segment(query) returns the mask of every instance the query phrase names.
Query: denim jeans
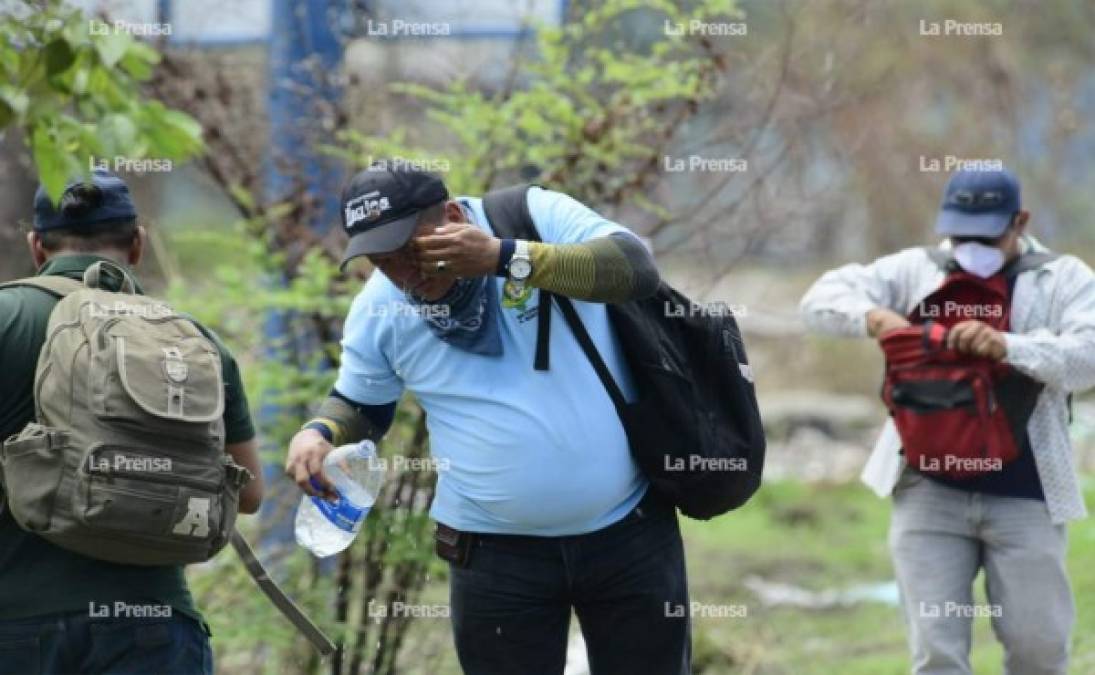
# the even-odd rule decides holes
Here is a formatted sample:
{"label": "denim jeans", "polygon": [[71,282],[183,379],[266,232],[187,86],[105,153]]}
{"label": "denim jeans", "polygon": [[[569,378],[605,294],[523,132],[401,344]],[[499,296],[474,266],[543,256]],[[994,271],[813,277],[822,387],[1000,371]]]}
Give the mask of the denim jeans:
{"label": "denim jeans", "polygon": [[213,675],[213,660],[208,635],[204,627],[193,618],[177,612],[162,618],[98,618],[90,616],[91,612],[79,612],[0,621],[0,675],[53,675],[102,674]]}
{"label": "denim jeans", "polygon": [[564,671],[571,610],[576,614],[585,639],[592,675],[688,675],[690,671],[690,623],[687,613],[673,608],[689,607],[683,546],[674,510],[648,495],[635,509],[618,522],[599,531],[577,536],[549,537],[506,535],[476,535],[468,565],[451,568],[450,594],[455,645],[465,675],[561,675]]}
{"label": "denim jeans", "polygon": [[[914,672],[918,675],[970,675],[971,620],[986,616],[1005,651],[1004,673],[1008,675],[1064,675],[1067,671],[1070,637],[1076,613],[1065,564],[1067,544],[1065,526],[1052,523],[1044,501],[988,495],[947,487],[906,468],[895,490],[890,544],[905,612]],[[973,582],[983,568],[988,605],[974,605]]]}

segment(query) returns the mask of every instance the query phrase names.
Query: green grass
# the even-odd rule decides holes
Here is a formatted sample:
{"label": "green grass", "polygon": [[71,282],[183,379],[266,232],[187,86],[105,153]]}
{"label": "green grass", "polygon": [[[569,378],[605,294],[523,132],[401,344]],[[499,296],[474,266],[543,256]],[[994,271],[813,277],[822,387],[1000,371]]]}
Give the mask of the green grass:
{"label": "green grass", "polygon": [[[742,605],[747,615],[739,618],[695,618],[693,632],[695,675],[902,675],[909,672],[904,624],[898,607],[870,601],[834,609],[765,608],[743,583],[748,575],[818,591],[891,581],[893,577],[886,540],[890,513],[890,500],[879,499],[859,484],[809,486],[790,482],[768,483],[749,505],[738,511],[706,523],[681,519],[687,553],[691,601],[717,606]],[[239,568],[235,570],[237,582],[226,583],[222,575],[214,585],[239,595],[229,602],[233,609],[222,616],[208,614],[220,641],[220,673],[260,672],[254,653],[235,653],[224,644],[234,632],[263,630],[266,640],[291,640],[292,628],[272,615],[272,606],[255,593]],[[1095,573],[1095,519],[1074,523],[1070,529],[1069,565],[1079,619],[1074,632],[1072,674],[1095,674]],[[401,675],[460,675],[447,619],[412,621],[399,668]],[[973,669],[977,675],[1002,673],[1002,651],[993,636],[987,619],[975,621]],[[448,583],[436,577],[427,587],[420,603],[446,604]],[[1088,480],[1088,502],[1095,496],[1095,481]],[[979,580],[976,603],[986,603]],[[240,625],[238,617],[251,614],[251,621]],[[279,633],[269,633],[271,621]]]}
{"label": "green grass", "polygon": [[[864,583],[884,582],[893,578],[886,542],[891,502],[879,499],[858,484],[838,486],[808,486],[796,483],[767,484],[754,501],[740,511],[709,522],[682,521],[689,558],[690,589],[693,601],[712,604],[744,604],[749,612],[747,618],[695,620],[695,645],[697,672],[706,675],[749,673],[900,675],[909,671],[904,625],[898,608],[879,603],[862,603],[846,608],[814,610],[763,607],[741,582],[750,574],[815,590],[842,589]],[[1074,632],[1072,673],[1095,673],[1095,605],[1083,600],[1095,596],[1095,523],[1089,520],[1071,525],[1069,563],[1079,618]],[[988,619],[975,621],[973,667],[975,673],[1001,673],[1002,652],[992,634]],[[985,602],[978,580],[978,603]]]}

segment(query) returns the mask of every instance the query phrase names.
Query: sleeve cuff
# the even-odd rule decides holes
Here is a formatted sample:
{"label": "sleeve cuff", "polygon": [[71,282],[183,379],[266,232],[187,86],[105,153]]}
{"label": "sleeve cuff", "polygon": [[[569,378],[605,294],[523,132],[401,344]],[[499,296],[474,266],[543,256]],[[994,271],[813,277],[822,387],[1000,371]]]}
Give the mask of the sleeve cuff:
{"label": "sleeve cuff", "polygon": [[506,277],[508,273],[508,266],[515,251],[515,239],[502,239],[501,241],[498,265],[496,269],[496,276]]}
{"label": "sleeve cuff", "polygon": [[1006,350],[1005,361],[1021,370],[1029,370],[1026,361],[1026,349],[1028,337],[1023,335],[1009,332],[1003,333]]}
{"label": "sleeve cuff", "polygon": [[315,419],[305,424],[301,429],[311,429],[316,431],[326,439],[328,443],[334,443],[335,431],[326,420]]}

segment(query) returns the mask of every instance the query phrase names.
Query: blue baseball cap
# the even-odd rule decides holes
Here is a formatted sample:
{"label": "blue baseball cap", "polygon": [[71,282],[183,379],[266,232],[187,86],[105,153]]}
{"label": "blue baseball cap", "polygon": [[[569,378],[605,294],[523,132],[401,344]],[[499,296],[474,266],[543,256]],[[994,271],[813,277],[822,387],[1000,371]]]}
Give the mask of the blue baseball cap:
{"label": "blue baseball cap", "polygon": [[947,183],[936,223],[936,233],[947,236],[997,238],[1005,232],[1015,213],[1020,210],[1020,185],[1015,175],[1007,169],[986,171],[965,170],[955,173]]}
{"label": "blue baseball cap", "polygon": [[[70,181],[66,186],[58,205],[54,205],[44,187],[40,185],[36,192],[34,200],[34,216],[33,229],[39,233],[59,229],[69,229],[73,230],[88,229],[97,224],[114,221],[131,221],[137,218],[136,209],[130,195],[128,186],[121,178],[103,169],[95,169],[89,179],[83,178]],[[99,196],[92,207],[78,214],[67,214],[58,207],[64,202],[64,195],[78,185],[93,185],[99,188]]]}
{"label": "blue baseball cap", "polygon": [[340,266],[344,268],[354,258],[375,253],[386,253],[399,249],[409,240],[417,225],[417,212],[447,200],[449,193],[443,181],[436,175],[405,166],[395,161],[379,160],[352,177],[343,189],[341,201],[342,211],[341,216],[344,229],[350,238]]}

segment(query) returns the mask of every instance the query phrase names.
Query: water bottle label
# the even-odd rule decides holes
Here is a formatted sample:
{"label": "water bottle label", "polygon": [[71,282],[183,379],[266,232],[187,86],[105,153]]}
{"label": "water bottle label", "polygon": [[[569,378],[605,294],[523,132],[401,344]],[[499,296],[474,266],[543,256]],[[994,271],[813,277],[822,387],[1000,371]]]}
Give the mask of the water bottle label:
{"label": "water bottle label", "polygon": [[350,502],[340,497],[333,503],[318,497],[312,497],[313,504],[333,525],[347,532],[354,532],[358,524],[365,516],[367,509],[362,509],[355,506]]}
{"label": "water bottle label", "polygon": [[[368,508],[358,508],[351,502],[339,495],[334,503],[319,497],[310,497],[319,512],[332,524],[342,530],[353,533],[359,522],[367,515]],[[316,489],[322,489],[314,477],[309,480]]]}

